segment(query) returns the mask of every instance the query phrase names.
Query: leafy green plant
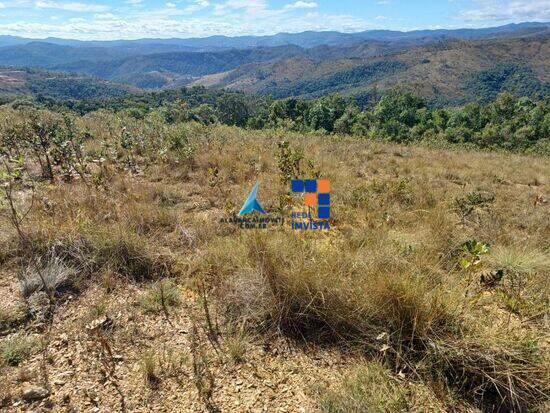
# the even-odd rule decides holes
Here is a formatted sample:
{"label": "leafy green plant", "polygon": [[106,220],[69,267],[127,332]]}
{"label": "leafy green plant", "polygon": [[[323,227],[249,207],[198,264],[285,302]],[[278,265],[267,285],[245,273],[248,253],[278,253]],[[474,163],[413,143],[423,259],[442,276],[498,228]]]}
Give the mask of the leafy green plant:
{"label": "leafy green plant", "polygon": [[29,148],[40,165],[42,172],[42,178],[50,180],[53,184],[54,178],[53,161],[51,156],[51,152],[53,140],[59,129],[59,124],[57,120],[51,116],[44,116],[36,112],[29,114],[29,124],[28,133],[26,137],[26,146]]}
{"label": "leafy green plant", "polygon": [[54,136],[52,140],[52,157],[54,164],[60,167],[64,181],[71,181],[74,173],[79,175],[83,182],[87,182],[86,175],[89,171],[87,157],[84,152],[84,140],[85,134],[81,133],[76,127],[74,120],[68,114],[63,114],[63,124]]}
{"label": "leafy green plant", "polygon": [[465,242],[462,246],[463,255],[459,262],[460,266],[464,269],[468,269],[473,266],[480,265],[482,256],[489,252],[489,246],[474,239]]}

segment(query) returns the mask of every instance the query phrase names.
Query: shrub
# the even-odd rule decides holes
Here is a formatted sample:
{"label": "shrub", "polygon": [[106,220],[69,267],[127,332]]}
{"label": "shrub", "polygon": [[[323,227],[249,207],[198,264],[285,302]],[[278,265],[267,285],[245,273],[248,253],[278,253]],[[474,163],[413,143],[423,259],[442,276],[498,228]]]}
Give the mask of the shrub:
{"label": "shrub", "polygon": [[160,382],[160,378],[158,374],[158,363],[156,358],[155,351],[149,350],[144,352],[141,358],[141,363],[140,365],[144,380],[145,384],[149,387],[153,388],[157,388]]}
{"label": "shrub", "polygon": [[170,309],[179,305],[181,301],[180,292],[177,286],[171,280],[161,280],[148,287],[147,289],[138,300],[139,307],[146,313],[153,313],[168,312]]}
{"label": "shrub", "polygon": [[10,365],[18,365],[28,357],[33,354],[41,350],[43,345],[40,339],[34,336],[22,335],[17,335],[4,339],[0,344],[0,356],[3,363]]}
{"label": "shrub", "polygon": [[369,364],[357,368],[336,388],[317,387],[316,391],[320,409],[324,413],[367,413],[390,412],[406,412],[411,411],[411,398],[407,386],[392,376],[388,371],[376,364]]}

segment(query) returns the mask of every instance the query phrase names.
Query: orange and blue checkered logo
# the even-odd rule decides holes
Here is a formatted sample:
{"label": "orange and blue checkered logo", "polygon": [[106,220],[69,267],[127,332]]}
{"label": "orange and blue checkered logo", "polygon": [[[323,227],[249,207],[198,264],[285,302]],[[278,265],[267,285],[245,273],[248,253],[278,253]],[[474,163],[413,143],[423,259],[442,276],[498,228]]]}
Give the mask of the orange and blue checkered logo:
{"label": "orange and blue checkered logo", "polygon": [[317,218],[321,220],[328,220],[331,216],[331,186],[329,180],[323,180],[319,179],[315,180],[291,180],[291,191],[294,193],[303,193],[305,205],[312,208],[316,208],[317,212]]}

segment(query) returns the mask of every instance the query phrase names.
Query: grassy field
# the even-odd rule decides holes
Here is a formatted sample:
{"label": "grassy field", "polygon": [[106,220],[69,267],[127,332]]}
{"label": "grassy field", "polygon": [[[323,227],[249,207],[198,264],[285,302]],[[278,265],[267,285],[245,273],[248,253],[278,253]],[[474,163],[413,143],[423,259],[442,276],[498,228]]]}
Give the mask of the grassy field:
{"label": "grassy field", "polygon": [[[3,206],[0,228],[0,337],[0,401],[3,411],[18,412],[40,407],[51,411],[328,412],[548,412],[550,388],[549,338],[550,248],[549,192],[550,166],[548,158],[395,145],[351,137],[293,134],[281,130],[261,131],[186,123],[168,125],[158,119],[135,120],[100,111],[63,123],[58,114],[44,113],[33,125],[17,111],[3,109],[0,132],[4,140]],[[289,195],[289,177],[330,179],[332,190],[331,231],[297,232],[288,225],[247,231],[219,221],[237,213],[256,180],[260,182],[259,200],[268,212],[288,216],[293,209],[300,209],[303,200]],[[27,136],[44,136],[57,119],[66,143],[45,151]]]}

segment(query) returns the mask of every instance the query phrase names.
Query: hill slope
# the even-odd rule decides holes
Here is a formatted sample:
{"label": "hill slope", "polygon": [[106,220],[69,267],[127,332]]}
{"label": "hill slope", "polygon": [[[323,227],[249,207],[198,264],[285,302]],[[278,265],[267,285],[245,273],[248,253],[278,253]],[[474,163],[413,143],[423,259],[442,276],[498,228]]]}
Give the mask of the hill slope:
{"label": "hill slope", "polygon": [[[297,96],[316,97],[327,93],[338,92],[346,94],[376,93],[400,85],[408,85],[432,101],[459,103],[478,98],[487,98],[502,90],[518,91],[529,96],[536,97],[548,90],[550,67],[550,36],[476,41],[447,41],[374,56],[362,55],[354,48],[339,50],[340,58],[326,60],[315,56],[315,49],[307,55],[278,61],[243,66],[227,73],[214,76],[207,76],[195,82],[197,84],[243,90],[248,92],[270,94],[279,97]],[[506,80],[510,77],[515,78],[515,83]],[[494,79],[492,73],[501,75]]]}
{"label": "hill slope", "polygon": [[[57,70],[83,73],[107,79],[133,84],[140,87],[172,86],[176,83],[181,84],[194,78],[210,74],[222,72],[233,69],[247,63],[272,61],[285,57],[297,56],[303,53],[303,49],[293,46],[280,46],[282,47],[246,49],[240,50],[235,49],[219,52],[205,52],[201,53],[181,52],[164,53],[131,57],[107,62],[87,61],[77,61],[72,63],[57,65],[52,68]],[[161,80],[167,78],[173,78],[171,82]],[[159,80],[155,82],[155,78]]]}
{"label": "hill slope", "polygon": [[22,68],[0,67],[0,96],[29,95],[37,95],[69,99],[92,99],[121,96],[127,93],[136,91],[136,89],[126,85],[122,85],[86,76],[47,72],[40,70]]}
{"label": "hill slope", "polygon": [[[229,38],[149,40],[104,42],[85,42],[48,39],[53,42],[32,42],[0,48],[0,64],[42,68],[62,72],[79,73],[142,88],[173,88],[190,84],[235,89],[282,98],[290,96],[315,97],[334,92],[362,96],[366,101],[387,89],[404,85],[415,89],[435,104],[457,104],[474,99],[489,99],[501,91],[506,90],[536,98],[547,94],[550,52],[548,45],[550,37],[548,23],[503,26],[498,28],[408,32],[374,31],[349,34],[324,32],[314,41],[316,33],[286,34],[262,38]],[[12,45],[22,39],[7,38]],[[242,48],[227,48],[228,45],[240,45]]]}
{"label": "hill slope", "polygon": [[[544,412],[550,387],[548,355],[549,238],[550,163],[545,159],[507,154],[436,150],[414,146],[400,146],[354,138],[329,139],[326,135],[286,133],[284,144],[271,132],[182,123],[167,124],[158,118],[133,119],[105,110],[65,123],[59,114],[50,113],[37,120],[27,112],[0,107],[0,136],[11,150],[26,154],[30,171],[21,168],[24,178],[6,182],[25,214],[19,237],[7,214],[0,214],[0,361],[0,410],[25,413],[47,407],[54,411],[101,411],[209,413],[216,412]],[[303,195],[289,196],[290,184],[283,183],[290,164],[304,179],[315,173],[331,182],[331,230],[302,232],[291,228],[291,213],[305,211]],[[38,180],[40,152],[28,144],[33,135],[13,134],[39,125],[47,131],[60,130],[63,148],[80,147],[84,135],[83,156],[78,164],[65,157],[53,167],[51,180]],[[285,217],[285,224],[246,230],[232,222],[255,180],[261,179],[260,201],[271,217]],[[37,191],[32,200],[27,184],[32,178]],[[0,169],[1,180],[11,176]],[[46,286],[39,281],[47,273]]]}

